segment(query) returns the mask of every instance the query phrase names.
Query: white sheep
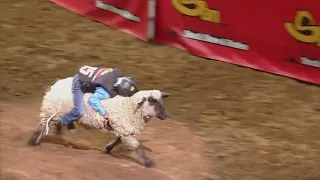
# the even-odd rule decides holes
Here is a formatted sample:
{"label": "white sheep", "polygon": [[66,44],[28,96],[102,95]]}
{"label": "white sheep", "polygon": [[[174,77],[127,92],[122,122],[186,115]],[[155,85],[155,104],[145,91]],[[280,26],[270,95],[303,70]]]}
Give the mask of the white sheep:
{"label": "white sheep", "polygon": [[[142,158],[146,167],[150,167],[154,165],[151,159],[147,157],[143,151],[142,151],[140,143],[136,140],[135,136],[140,134],[143,130],[146,123],[153,117],[157,117],[163,120],[167,118],[167,113],[163,105],[163,100],[169,96],[169,94],[156,90],[142,90],[129,97],[123,97],[119,95],[101,102],[102,106],[108,111],[109,117],[108,122],[97,112],[92,109],[88,103],[88,98],[93,94],[89,93],[84,94],[85,108],[85,114],[76,122],[97,129],[105,129],[110,130],[118,137],[105,146],[105,153],[110,153],[115,146],[121,142],[136,151],[140,158]],[[38,145],[43,135],[48,133],[49,129],[48,125],[51,121],[57,123],[57,127],[58,133],[61,127],[60,119],[64,114],[68,112],[73,108],[72,90],[72,77],[68,77],[57,81],[48,89],[43,99],[40,111],[41,111],[40,116],[42,118],[36,131],[29,141],[30,144],[34,145]]]}

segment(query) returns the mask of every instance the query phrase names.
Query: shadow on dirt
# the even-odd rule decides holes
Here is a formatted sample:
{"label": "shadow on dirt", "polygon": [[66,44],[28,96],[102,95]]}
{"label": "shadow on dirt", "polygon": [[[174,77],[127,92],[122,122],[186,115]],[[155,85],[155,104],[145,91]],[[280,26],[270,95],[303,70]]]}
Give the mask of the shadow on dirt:
{"label": "shadow on dirt", "polygon": [[[41,140],[40,148],[41,148],[41,144],[48,143],[48,144],[52,144],[63,145],[64,147],[71,148],[79,150],[94,150],[98,151],[103,154],[105,154],[104,152],[104,148],[97,147],[80,142],[58,135],[45,135]],[[137,157],[132,157],[132,155],[136,155],[134,151],[129,149],[125,146],[121,144],[119,145],[113,149],[111,156],[115,158],[127,160],[140,165],[144,165],[143,162],[139,161]],[[141,143],[142,147],[143,150],[149,152],[154,152],[150,148],[142,144],[151,140],[140,140],[139,142]]]}

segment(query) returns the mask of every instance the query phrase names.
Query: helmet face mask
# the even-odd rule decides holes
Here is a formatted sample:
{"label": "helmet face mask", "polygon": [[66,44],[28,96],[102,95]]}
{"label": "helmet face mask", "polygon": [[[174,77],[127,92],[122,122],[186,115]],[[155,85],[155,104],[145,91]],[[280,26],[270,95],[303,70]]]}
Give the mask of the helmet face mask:
{"label": "helmet face mask", "polygon": [[131,77],[120,77],[122,78],[118,78],[117,81],[114,85],[118,90],[119,95],[129,97],[133,95],[135,93],[139,91],[139,90],[136,84]]}

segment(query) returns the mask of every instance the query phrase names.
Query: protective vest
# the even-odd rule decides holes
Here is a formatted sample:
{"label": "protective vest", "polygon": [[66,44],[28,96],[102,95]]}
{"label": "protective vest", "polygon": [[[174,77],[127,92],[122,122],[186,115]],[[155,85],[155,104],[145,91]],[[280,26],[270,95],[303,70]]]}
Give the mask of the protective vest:
{"label": "protective vest", "polygon": [[82,90],[84,93],[89,92],[94,93],[96,87],[98,86],[102,86],[110,95],[112,97],[116,96],[118,93],[117,88],[116,88],[112,85],[117,82],[117,78],[122,77],[125,75],[117,68],[94,67],[88,66],[82,66],[78,71],[77,73],[82,87]]}

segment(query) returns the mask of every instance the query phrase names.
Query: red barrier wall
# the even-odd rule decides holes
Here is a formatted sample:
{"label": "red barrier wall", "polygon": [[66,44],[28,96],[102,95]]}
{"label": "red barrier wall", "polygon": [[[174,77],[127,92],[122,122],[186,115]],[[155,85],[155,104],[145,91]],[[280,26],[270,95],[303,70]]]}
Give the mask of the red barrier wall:
{"label": "red barrier wall", "polygon": [[60,5],[65,8],[75,12],[79,14],[90,18],[105,24],[112,27],[119,29],[140,39],[144,40],[148,40],[148,0],[139,0],[135,1],[129,0],[50,0],[50,1]]}
{"label": "red barrier wall", "polygon": [[279,0],[258,1],[252,0],[157,0],[156,31],[155,40],[162,43],[188,51],[193,54],[257,69],[315,83],[320,84],[320,0],[301,1]]}
{"label": "red barrier wall", "polygon": [[[196,55],[240,65],[319,84],[320,84],[320,0],[299,1],[279,0],[258,1],[252,0],[157,0],[156,13],[155,41],[182,49]],[[147,40],[152,37],[154,32],[152,18],[154,13],[152,6],[153,0],[49,0],[70,10],[131,34],[143,40]]]}

